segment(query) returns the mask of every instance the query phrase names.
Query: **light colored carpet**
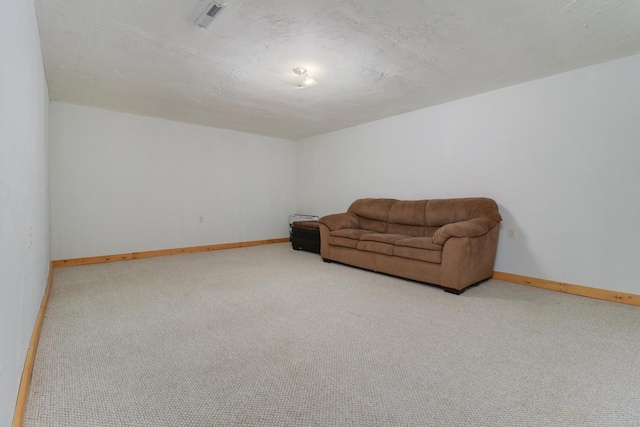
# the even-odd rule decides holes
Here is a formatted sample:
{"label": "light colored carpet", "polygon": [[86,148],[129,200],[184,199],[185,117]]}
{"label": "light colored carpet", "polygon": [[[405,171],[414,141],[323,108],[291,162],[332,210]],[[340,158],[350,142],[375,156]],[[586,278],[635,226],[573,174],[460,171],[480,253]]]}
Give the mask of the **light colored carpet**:
{"label": "light colored carpet", "polygon": [[25,418],[25,426],[535,426],[640,426],[640,308],[494,281],[487,282],[457,297],[439,289],[337,264],[325,264],[317,254],[293,251],[288,243],[274,245],[56,269],[40,343]]}

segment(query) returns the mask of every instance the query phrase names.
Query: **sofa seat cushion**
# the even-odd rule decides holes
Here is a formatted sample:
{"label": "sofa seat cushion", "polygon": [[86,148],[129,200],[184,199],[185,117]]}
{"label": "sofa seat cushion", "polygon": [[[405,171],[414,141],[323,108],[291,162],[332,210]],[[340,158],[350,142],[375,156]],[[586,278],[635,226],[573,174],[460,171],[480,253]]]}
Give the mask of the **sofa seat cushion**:
{"label": "sofa seat cushion", "polygon": [[410,238],[402,239],[395,242],[393,255],[404,258],[439,264],[442,262],[442,252],[443,246],[433,243],[431,237],[412,237]]}
{"label": "sofa seat cushion", "polygon": [[357,249],[361,251],[372,252],[392,256],[394,251],[394,245],[386,243],[378,242],[374,241],[360,240],[357,244]]}
{"label": "sofa seat cushion", "polygon": [[376,232],[370,230],[362,229],[341,229],[339,230],[331,231],[329,236],[335,237],[350,238],[348,239],[360,240],[362,236],[366,235],[375,234]]}
{"label": "sofa seat cushion", "polygon": [[392,256],[394,252],[394,243],[399,240],[410,238],[410,236],[399,234],[372,233],[363,235],[357,245],[357,249],[365,251],[379,253]]}
{"label": "sofa seat cushion", "polygon": [[393,244],[397,242],[402,240],[411,238],[411,236],[399,234],[392,234],[376,233],[371,234],[365,234],[360,237],[360,241],[371,241],[384,243],[389,244]]}
{"label": "sofa seat cushion", "polygon": [[331,231],[329,235],[328,243],[331,245],[352,248],[356,248],[358,242],[363,235],[375,233],[374,231],[362,229],[338,229],[340,230]]}
{"label": "sofa seat cushion", "polygon": [[399,240],[394,243],[398,246],[408,247],[413,248],[436,251],[442,251],[443,246],[438,244],[433,243],[431,237],[411,237]]}

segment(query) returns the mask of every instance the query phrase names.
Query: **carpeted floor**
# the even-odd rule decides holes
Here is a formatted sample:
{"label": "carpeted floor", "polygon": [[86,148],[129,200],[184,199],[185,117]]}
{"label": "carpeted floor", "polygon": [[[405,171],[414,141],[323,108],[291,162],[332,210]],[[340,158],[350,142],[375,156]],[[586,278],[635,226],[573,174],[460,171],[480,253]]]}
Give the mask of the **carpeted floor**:
{"label": "carpeted floor", "polygon": [[640,426],[640,308],[547,291],[491,280],[457,297],[432,287],[336,264],[325,264],[317,254],[293,251],[288,243],[257,247],[55,269],[51,295],[38,350],[24,426],[559,426]]}

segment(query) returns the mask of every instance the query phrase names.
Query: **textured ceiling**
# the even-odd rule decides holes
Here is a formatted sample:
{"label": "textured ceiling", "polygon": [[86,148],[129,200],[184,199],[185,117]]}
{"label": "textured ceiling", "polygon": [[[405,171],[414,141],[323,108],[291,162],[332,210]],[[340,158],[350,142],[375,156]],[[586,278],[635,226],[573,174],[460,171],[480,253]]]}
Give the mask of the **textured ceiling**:
{"label": "textured ceiling", "polygon": [[[52,100],[297,140],[601,62],[640,53],[640,0],[403,0],[229,0],[208,29],[199,29],[193,22],[206,8],[208,0],[36,0],[46,74]],[[296,91],[288,83],[296,66],[305,66],[318,85]]]}

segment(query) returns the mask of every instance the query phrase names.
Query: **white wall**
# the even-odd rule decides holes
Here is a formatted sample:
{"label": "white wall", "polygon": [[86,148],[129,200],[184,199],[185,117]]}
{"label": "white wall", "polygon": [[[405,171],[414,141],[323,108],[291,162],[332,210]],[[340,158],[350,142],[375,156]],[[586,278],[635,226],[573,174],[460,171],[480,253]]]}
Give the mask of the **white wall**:
{"label": "white wall", "polygon": [[8,427],[12,422],[19,385],[29,343],[46,284],[49,267],[48,177],[47,164],[47,128],[48,90],[45,82],[40,43],[33,1],[15,0],[1,0],[0,5],[0,427]]}
{"label": "white wall", "polygon": [[[640,233],[637,218],[640,213],[640,55],[619,60],[539,80],[305,140],[299,143],[297,157],[304,170],[298,174],[297,199],[299,211],[321,214],[344,211],[354,199],[364,197],[389,197],[405,199],[487,196],[498,201],[504,218],[495,270],[600,288],[639,294],[638,268]],[[518,234],[517,240],[506,239],[506,227],[516,227]]]}
{"label": "white wall", "polygon": [[52,259],[62,259],[284,237],[288,236],[288,214],[295,212],[295,144],[290,141],[255,135],[60,103],[50,103],[51,227]]}

